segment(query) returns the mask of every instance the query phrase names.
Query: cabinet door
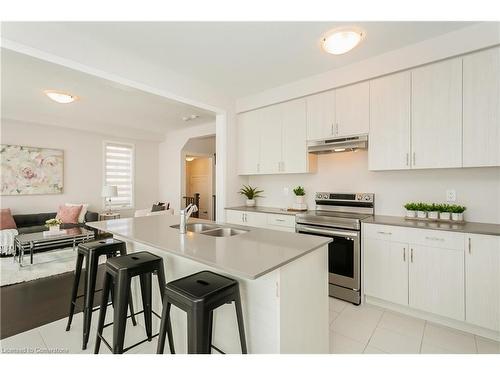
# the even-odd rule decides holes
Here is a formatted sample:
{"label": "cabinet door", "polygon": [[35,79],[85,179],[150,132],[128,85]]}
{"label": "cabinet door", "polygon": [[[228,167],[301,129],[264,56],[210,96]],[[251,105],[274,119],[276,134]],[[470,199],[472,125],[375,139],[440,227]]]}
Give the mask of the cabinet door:
{"label": "cabinet door", "polygon": [[466,269],[466,321],[473,324],[493,330],[500,331],[500,236],[491,236],[471,234],[466,236],[466,255],[465,259]]}
{"label": "cabinet door", "polygon": [[463,138],[463,167],[500,166],[500,47],[491,49],[463,57]]}
{"label": "cabinet door", "polygon": [[299,99],[282,104],[282,117],[283,125],[282,142],[283,158],[281,166],[281,172],[292,173],[304,173],[308,172],[308,160],[307,143],[306,104],[305,99]]}
{"label": "cabinet door", "polygon": [[246,225],[265,228],[267,225],[267,214],[263,213],[247,212],[245,214],[245,222],[244,224]]}
{"label": "cabinet door", "polygon": [[245,215],[244,217],[245,212],[233,210],[226,210],[226,222],[232,224],[244,225],[245,223]]}
{"label": "cabinet door", "polygon": [[282,105],[274,105],[260,110],[261,114],[260,150],[259,167],[258,173],[268,174],[277,173],[281,170],[282,152],[282,119],[281,115]]}
{"label": "cabinet door", "polygon": [[361,83],[348,86],[336,90],[335,95],[336,121],[335,136],[345,136],[363,134],[367,134],[369,131],[369,82],[363,82]]}
{"label": "cabinet door", "polygon": [[411,72],[402,72],[370,81],[370,133],[368,150],[369,154],[369,170],[392,170],[409,169],[410,145],[410,92]]}
{"label": "cabinet door", "polygon": [[329,91],[309,96],[306,98],[307,112],[307,140],[315,140],[332,137],[334,133],[335,113],[335,90]]}
{"label": "cabinet door", "polygon": [[449,168],[462,166],[462,61],[457,58],[419,68],[412,71],[412,168]]}
{"label": "cabinet door", "polygon": [[377,239],[367,238],[364,244],[364,282],[365,294],[371,296],[395,303],[404,305],[408,305],[408,244]]}
{"label": "cabinet door", "polygon": [[409,283],[409,303],[411,307],[436,314],[459,320],[464,320],[465,307],[464,302],[464,255],[462,250],[447,249],[410,244]]}
{"label": "cabinet door", "polygon": [[261,113],[258,109],[254,111],[248,112],[238,115],[238,172],[240,175],[245,174],[257,174],[259,165],[260,145]]}

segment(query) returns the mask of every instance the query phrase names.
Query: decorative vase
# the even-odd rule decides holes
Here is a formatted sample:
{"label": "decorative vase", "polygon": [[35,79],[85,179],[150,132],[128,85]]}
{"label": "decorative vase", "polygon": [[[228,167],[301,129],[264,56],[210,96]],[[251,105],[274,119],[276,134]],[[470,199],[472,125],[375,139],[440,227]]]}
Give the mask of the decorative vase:
{"label": "decorative vase", "polygon": [[452,220],[455,221],[463,221],[463,217],[464,217],[463,213],[452,213]]}
{"label": "decorative vase", "polygon": [[246,202],[246,206],[250,207],[254,207],[256,204],[256,203],[255,199],[247,199]]}
{"label": "decorative vase", "polygon": [[439,215],[438,211],[429,211],[428,214],[428,218],[431,219],[438,219],[438,215]]}
{"label": "decorative vase", "polygon": [[439,215],[439,219],[442,220],[450,220],[451,216],[451,213],[449,212],[440,212]]}
{"label": "decorative vase", "polygon": [[49,231],[58,232],[60,229],[60,225],[53,225],[49,226]]}
{"label": "decorative vase", "polygon": [[406,217],[411,218],[412,218],[416,217],[417,213],[415,210],[406,210]]}
{"label": "decorative vase", "polygon": [[425,211],[417,211],[417,217],[419,218],[423,218],[421,219],[427,218],[427,212]]}
{"label": "decorative vase", "polygon": [[305,196],[296,196],[296,203],[299,205],[303,205],[305,202]]}

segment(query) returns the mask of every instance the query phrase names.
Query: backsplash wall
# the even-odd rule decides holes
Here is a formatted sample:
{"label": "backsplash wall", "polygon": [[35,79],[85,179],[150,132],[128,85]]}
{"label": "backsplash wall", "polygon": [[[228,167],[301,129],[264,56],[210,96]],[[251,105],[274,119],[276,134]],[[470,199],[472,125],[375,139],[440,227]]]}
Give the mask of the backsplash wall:
{"label": "backsplash wall", "polygon": [[[466,220],[482,222],[500,223],[500,168],[470,168],[396,171],[368,172],[368,152],[364,150],[336,154],[319,155],[317,172],[313,174],[297,174],[254,176],[249,177],[249,183],[263,189],[265,198],[258,199],[257,205],[276,207],[290,207],[294,201],[292,188],[298,185],[304,186],[307,194],[306,198],[309,208],[314,208],[314,192],[319,191],[350,192],[375,192],[375,214],[404,216],[403,204],[410,201],[445,202],[447,189],[456,189],[457,203],[467,206]],[[285,187],[289,190],[287,195],[284,191]]]}

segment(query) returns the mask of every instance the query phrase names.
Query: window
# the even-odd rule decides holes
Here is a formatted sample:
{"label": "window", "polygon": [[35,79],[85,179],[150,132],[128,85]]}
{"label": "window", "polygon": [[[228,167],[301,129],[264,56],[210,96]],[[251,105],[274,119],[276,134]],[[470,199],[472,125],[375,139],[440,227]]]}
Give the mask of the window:
{"label": "window", "polygon": [[118,197],[111,197],[111,202],[106,206],[111,209],[132,208],[134,204],[134,147],[132,144],[113,142],[104,142],[104,185],[111,186],[117,186]]}

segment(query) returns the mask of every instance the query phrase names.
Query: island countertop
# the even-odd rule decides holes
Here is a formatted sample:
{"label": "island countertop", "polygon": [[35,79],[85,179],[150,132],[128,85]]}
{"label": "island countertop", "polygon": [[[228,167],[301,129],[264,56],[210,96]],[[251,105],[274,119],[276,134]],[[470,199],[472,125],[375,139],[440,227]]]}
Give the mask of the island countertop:
{"label": "island countertop", "polygon": [[[91,222],[86,225],[107,232],[127,240],[132,241],[199,262],[231,274],[248,279],[255,279],[300,258],[308,253],[326,245],[331,239],[315,236],[250,227],[224,224],[217,224],[223,226],[244,229],[248,232],[229,237],[214,237],[198,233],[188,232],[182,236],[178,229],[170,227],[180,223],[180,217],[172,215],[156,215],[150,216]],[[189,222],[206,222],[208,221],[190,218]]]}

